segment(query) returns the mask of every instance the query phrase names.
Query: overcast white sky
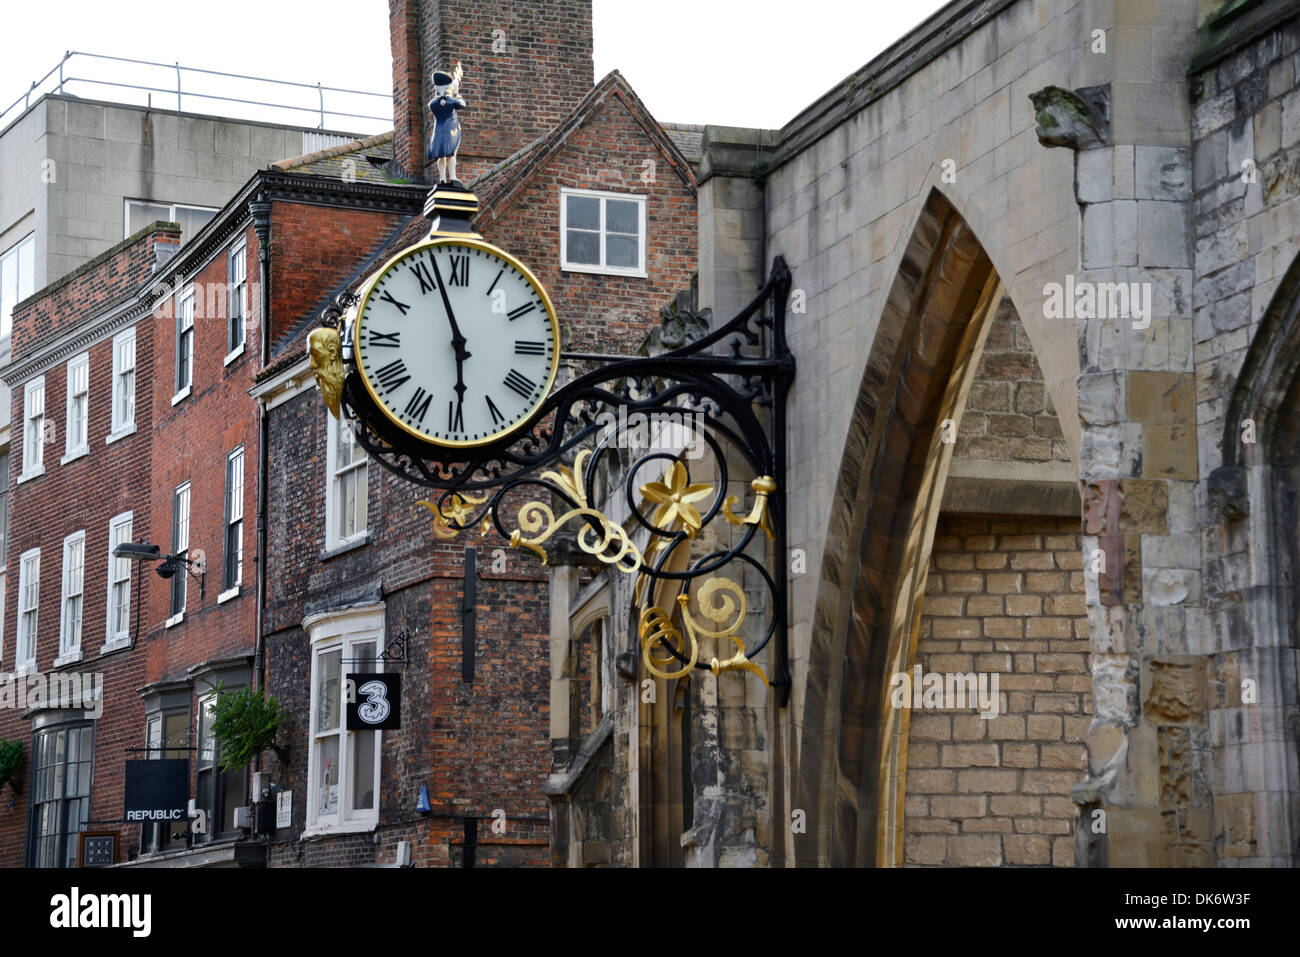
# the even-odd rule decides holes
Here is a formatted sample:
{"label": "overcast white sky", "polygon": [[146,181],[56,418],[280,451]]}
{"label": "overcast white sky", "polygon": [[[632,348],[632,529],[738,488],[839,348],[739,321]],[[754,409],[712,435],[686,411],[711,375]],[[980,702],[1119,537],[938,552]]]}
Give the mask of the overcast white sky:
{"label": "overcast white sky", "polygon": [[[937,0],[800,0],[796,3],[756,0],[594,0],[595,78],[619,68],[660,121],[777,127],[945,4]],[[330,15],[330,5],[305,5],[277,0],[225,0],[219,5],[138,0],[52,0],[24,4],[5,0],[4,55],[0,60],[0,111],[7,107],[71,50],[152,61],[381,93],[385,98],[332,97],[326,108],[385,117],[376,122],[330,117],[327,127],[368,133],[391,127],[391,61],[386,0],[367,0],[337,5],[347,12]],[[175,89],[176,71],[75,58],[68,75]],[[287,94],[236,81],[185,73],[182,89],[284,103]],[[67,91],[95,98],[143,103],[144,93],[83,83],[69,85]],[[186,98],[185,110],[270,118],[254,108]],[[306,113],[279,113],[278,119],[316,127],[319,117]],[[316,90],[295,90],[293,103],[316,109]],[[154,106],[176,108],[175,94],[154,93]],[[473,97],[473,77],[465,77],[466,94]]]}

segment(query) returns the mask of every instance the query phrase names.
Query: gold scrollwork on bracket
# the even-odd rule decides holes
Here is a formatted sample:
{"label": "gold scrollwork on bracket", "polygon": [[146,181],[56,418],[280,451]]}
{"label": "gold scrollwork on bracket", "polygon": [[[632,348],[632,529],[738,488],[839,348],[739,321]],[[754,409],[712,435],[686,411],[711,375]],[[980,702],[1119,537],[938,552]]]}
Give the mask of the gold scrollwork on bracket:
{"label": "gold scrollwork on bracket", "polygon": [[769,539],[775,540],[767,507],[768,496],[775,492],[777,487],[776,481],[771,476],[759,476],[750,483],[756,494],[754,505],[749,515],[742,518],[732,510],[738,499],[733,495],[728,497],[720,512],[724,519],[734,526],[738,527],[745,524],[756,525],[764,531]]}
{"label": "gold scrollwork on bracket", "polygon": [[434,535],[441,539],[455,538],[465,527],[464,522],[471,516],[474,507],[484,504],[490,498],[487,493],[477,496],[467,493],[453,493],[448,499],[444,511],[439,509],[438,504],[433,499],[418,500],[410,509],[412,515],[416,515],[415,506],[421,506],[433,513]]}
{"label": "gold scrollwork on bracket", "polygon": [[583,483],[575,476],[582,474],[586,463],[592,454],[591,450],[582,450],[576,456],[573,469],[563,466],[557,471],[544,471],[539,478],[550,482],[579,506],[557,517],[548,504],[536,500],[525,503],[518,512],[519,527],[510,535],[511,547],[528,549],[538,555],[544,565],[547,561],[543,544],[574,518],[586,519],[578,532],[577,543],[583,551],[627,573],[633,573],[642,566],[642,555],[623,527],[588,504]]}
{"label": "gold scrollwork on bracket", "polygon": [[[643,610],[640,621],[639,630],[643,661],[648,671],[658,677],[671,680],[685,675],[694,667],[698,657],[698,644],[693,635],[684,636],[672,622],[671,616],[658,606],[653,606]],[[690,650],[687,662],[675,671],[659,667],[660,663],[666,666],[679,660],[668,651],[670,647],[679,654],[686,656],[686,643],[689,639]],[[678,596],[678,602],[683,605],[690,600],[686,595]]]}
{"label": "gold scrollwork on bracket", "polygon": [[[736,636],[747,616],[747,599],[742,587],[730,578],[713,577],[706,580],[695,595],[701,617],[724,627],[716,629],[705,628],[690,612],[691,598],[680,594],[677,599],[685,634],[673,625],[670,617],[663,609],[656,606],[645,609],[642,614],[639,628],[643,661],[650,672],[661,678],[678,678],[693,668],[698,656],[698,644],[700,636],[730,640],[736,644],[735,654],[728,659],[711,658],[710,667],[715,676],[727,671],[744,670],[753,672],[766,684],[770,683],[761,667],[746,657],[744,641]],[[659,665],[679,660],[668,651],[668,645],[685,657],[688,642],[690,650],[688,663],[674,671],[663,670]],[[657,660],[652,653],[656,647],[661,651]]]}

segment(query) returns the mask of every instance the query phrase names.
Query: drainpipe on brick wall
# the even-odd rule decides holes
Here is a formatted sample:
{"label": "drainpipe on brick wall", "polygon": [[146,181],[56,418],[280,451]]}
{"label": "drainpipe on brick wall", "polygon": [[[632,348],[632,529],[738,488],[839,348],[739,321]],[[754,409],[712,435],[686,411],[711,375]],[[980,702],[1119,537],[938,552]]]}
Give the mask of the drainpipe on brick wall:
{"label": "drainpipe on brick wall", "polygon": [[[268,420],[265,404],[258,402],[259,416],[257,515],[256,656],[254,671],[258,689],[265,690],[264,610],[266,586],[266,550],[267,460]],[[270,315],[271,305],[270,272],[271,249],[270,244],[271,204],[265,193],[259,193],[255,201],[249,205],[259,243],[259,277],[262,294],[260,323],[261,339],[261,369],[265,369],[269,361],[270,347]],[[256,769],[260,771],[260,754],[256,761]]]}

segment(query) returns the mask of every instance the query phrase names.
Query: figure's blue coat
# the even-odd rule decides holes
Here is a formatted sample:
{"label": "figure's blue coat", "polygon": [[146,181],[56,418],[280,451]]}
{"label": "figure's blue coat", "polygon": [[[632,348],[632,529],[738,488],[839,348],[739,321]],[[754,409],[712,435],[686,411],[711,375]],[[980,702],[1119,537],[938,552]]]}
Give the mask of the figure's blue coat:
{"label": "figure's blue coat", "polygon": [[429,108],[434,118],[434,129],[430,136],[426,159],[430,161],[456,155],[460,140],[461,126],[457,115],[458,111],[466,107],[466,101],[457,96],[442,95],[430,101]]}

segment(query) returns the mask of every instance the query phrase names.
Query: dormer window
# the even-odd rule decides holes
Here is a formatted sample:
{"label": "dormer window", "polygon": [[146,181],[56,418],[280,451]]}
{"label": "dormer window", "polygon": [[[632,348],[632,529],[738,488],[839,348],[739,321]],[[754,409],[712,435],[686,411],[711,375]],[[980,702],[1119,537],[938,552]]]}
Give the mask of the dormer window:
{"label": "dormer window", "polygon": [[561,189],[561,268],[570,271],[646,277],[646,197],[630,194],[571,189]]}

